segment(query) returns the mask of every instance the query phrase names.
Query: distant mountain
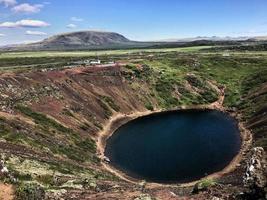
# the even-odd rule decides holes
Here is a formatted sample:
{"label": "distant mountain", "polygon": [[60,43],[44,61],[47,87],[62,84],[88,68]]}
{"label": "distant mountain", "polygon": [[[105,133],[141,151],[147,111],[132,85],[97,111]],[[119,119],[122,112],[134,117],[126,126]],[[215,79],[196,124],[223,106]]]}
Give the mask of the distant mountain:
{"label": "distant mountain", "polygon": [[91,49],[121,47],[135,45],[139,42],[134,42],[121,35],[117,33],[110,32],[90,31],[81,31],[79,32],[75,32],[56,35],[39,42],[27,44],[15,45],[11,45],[3,47],[6,50],[58,50],[79,49]]}
{"label": "distant mountain", "polygon": [[112,32],[88,31],[81,31],[79,32],[66,33],[53,36],[42,41],[28,44],[14,45],[8,45],[0,48],[1,51],[18,51],[59,50],[80,50],[103,49],[112,49],[135,48],[152,48],[175,47],[193,46],[200,45],[236,45],[244,41],[252,42],[256,42],[261,41],[267,39],[267,37],[219,37],[215,36],[211,37],[201,37],[178,39],[164,40],[160,41],[148,42],[142,42],[132,41],[120,34]]}
{"label": "distant mountain", "polygon": [[76,32],[63,34],[54,36],[44,40],[41,44],[44,45],[76,45],[93,46],[97,46],[110,44],[127,43],[131,41],[118,33],[106,32],[86,31],[82,31],[84,32]]}
{"label": "distant mountain", "polygon": [[251,37],[245,37],[247,36],[241,37],[219,37],[215,36],[209,37],[203,36],[199,36],[197,37],[188,38],[176,39],[162,40],[162,42],[187,42],[204,41],[216,41],[214,42],[219,41],[245,41],[249,39],[251,39]]}
{"label": "distant mountain", "polygon": [[257,41],[267,41],[267,36],[257,36],[259,37],[255,37],[251,38],[252,40]]}

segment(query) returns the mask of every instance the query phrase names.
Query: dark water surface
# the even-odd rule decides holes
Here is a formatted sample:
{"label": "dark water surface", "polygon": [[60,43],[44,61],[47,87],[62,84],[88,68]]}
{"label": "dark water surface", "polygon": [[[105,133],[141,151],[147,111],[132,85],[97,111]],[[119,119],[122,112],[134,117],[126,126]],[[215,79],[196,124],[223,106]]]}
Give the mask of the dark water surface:
{"label": "dark water surface", "polygon": [[132,177],[148,181],[163,183],[183,183],[193,181],[224,169],[238,153],[241,145],[241,141],[237,123],[232,117],[218,111],[210,110],[203,111],[193,110],[187,111],[178,111],[156,114],[139,118],[128,123],[116,130],[112,137],[108,139],[105,154],[111,161],[111,165]]}

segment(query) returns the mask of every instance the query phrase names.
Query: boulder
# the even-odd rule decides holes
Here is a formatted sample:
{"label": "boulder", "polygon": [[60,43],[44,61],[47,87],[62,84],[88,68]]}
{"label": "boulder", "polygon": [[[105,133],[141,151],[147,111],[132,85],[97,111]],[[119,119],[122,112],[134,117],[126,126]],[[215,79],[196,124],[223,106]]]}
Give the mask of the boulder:
{"label": "boulder", "polygon": [[248,162],[247,163],[246,172],[243,178],[243,181],[246,188],[246,191],[240,195],[239,196],[240,199],[256,200],[267,199],[267,172],[266,157],[264,149],[260,147],[257,147],[252,150],[251,156]]}
{"label": "boulder", "polygon": [[256,186],[261,188],[266,186],[267,182],[266,169],[266,162],[264,153],[265,155],[264,149],[260,147],[257,147],[252,150],[252,154],[247,164],[247,167],[245,175],[243,181],[244,181],[244,185],[248,187]]}

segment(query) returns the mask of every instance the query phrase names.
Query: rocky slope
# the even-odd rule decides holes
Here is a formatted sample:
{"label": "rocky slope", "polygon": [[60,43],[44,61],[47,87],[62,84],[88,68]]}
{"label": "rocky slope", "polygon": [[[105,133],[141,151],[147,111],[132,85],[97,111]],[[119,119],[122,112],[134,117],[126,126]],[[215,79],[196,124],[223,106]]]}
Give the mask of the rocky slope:
{"label": "rocky slope", "polygon": [[[61,191],[65,195],[73,194],[77,196],[82,195],[81,191],[85,188],[89,188],[87,198],[94,198],[104,192],[110,191],[110,195],[116,196],[117,191],[124,190],[126,195],[140,196],[143,191],[137,186],[133,187],[113,176],[103,168],[97,155],[95,143],[104,124],[116,113],[129,114],[133,112],[159,108],[162,100],[156,96],[153,86],[154,78],[159,76],[159,72],[153,71],[150,67],[137,65],[127,66],[128,65],[109,67],[79,67],[61,70],[47,70],[27,72],[7,73],[1,73],[0,78],[0,150],[2,161],[8,168],[12,174],[23,185],[18,185],[19,190],[17,196],[23,197],[26,186],[32,188],[43,198],[43,193],[35,183],[41,184],[42,188],[47,188],[46,195],[56,196]],[[189,90],[195,95],[201,95],[202,87],[204,87],[211,93],[208,97],[217,95],[217,91],[212,88],[209,83],[204,81],[201,85],[197,86],[195,81],[199,81],[197,77],[189,74],[188,79],[196,85]],[[57,188],[56,195],[50,190],[51,186]],[[186,91],[186,89],[179,86],[176,91]],[[14,182],[7,176],[1,178]],[[25,181],[31,183],[25,186]],[[169,99],[171,97],[167,96],[163,98]],[[189,81],[187,87],[191,87]]]}

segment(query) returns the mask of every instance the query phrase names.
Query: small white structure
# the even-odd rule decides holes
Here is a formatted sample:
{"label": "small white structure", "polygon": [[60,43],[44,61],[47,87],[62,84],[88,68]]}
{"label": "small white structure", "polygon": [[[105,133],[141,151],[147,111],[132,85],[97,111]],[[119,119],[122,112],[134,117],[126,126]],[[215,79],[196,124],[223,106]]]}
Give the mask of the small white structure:
{"label": "small white structure", "polygon": [[227,52],[224,52],[222,56],[225,57],[230,57],[230,52],[226,51]]}
{"label": "small white structure", "polygon": [[101,60],[91,60],[89,63],[92,65],[100,65],[101,64]]}

